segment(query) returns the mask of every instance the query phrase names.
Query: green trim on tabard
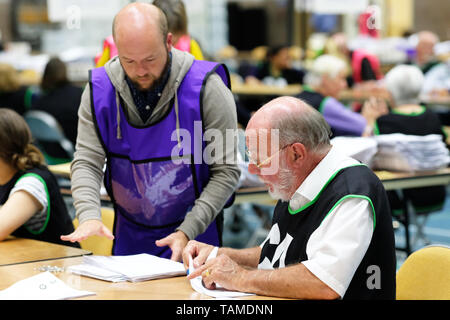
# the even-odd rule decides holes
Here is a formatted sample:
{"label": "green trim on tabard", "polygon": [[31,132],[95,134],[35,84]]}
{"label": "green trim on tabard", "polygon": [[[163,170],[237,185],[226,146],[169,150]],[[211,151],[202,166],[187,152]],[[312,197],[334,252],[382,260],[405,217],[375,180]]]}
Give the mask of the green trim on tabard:
{"label": "green trim on tabard", "polygon": [[366,196],[360,195],[351,194],[343,197],[338,201],[336,203],[330,210],[327,214],[322,221],[322,223],[335,208],[338,205],[343,201],[346,199],[351,198],[355,198],[366,199],[370,204],[372,209],[373,215],[373,230],[375,229],[376,223],[376,219],[375,210],[372,202],[370,198]]}
{"label": "green trim on tabard", "polygon": [[28,231],[34,235],[38,235],[42,233],[46,228],[50,218],[50,196],[48,190],[47,185],[44,179],[40,176],[34,173],[27,173],[22,176],[16,181],[16,184],[22,179],[26,177],[34,177],[36,178],[43,183],[45,190],[47,198],[47,215],[46,220],[43,226],[40,230],[36,231],[30,230],[29,228],[25,227],[27,231]]}
{"label": "green trim on tabard", "polygon": [[351,165],[340,169],[335,172],[324,185],[322,188],[313,200],[306,204],[302,207],[295,211],[290,208],[290,205],[288,205],[288,210],[291,215],[297,214],[298,213],[304,210],[313,204],[317,201],[322,192],[326,187],[335,177],[338,173],[344,169],[357,166],[367,166],[364,164],[359,163],[357,164]]}
{"label": "green trim on tabard", "polygon": [[325,105],[326,101],[331,97],[325,97],[321,102],[319,106],[318,110],[322,115],[323,113],[323,109]]}
{"label": "green trim on tabard", "polygon": [[407,116],[418,116],[422,114],[426,111],[426,108],[423,106],[419,106],[421,107],[420,111],[416,112],[413,112],[409,113],[403,112],[393,109],[391,112],[394,114],[402,115]]}
{"label": "green trim on tabard", "polygon": [[303,85],[302,87],[304,91],[313,92],[315,91],[308,85]]}
{"label": "green trim on tabard", "polygon": [[376,120],[373,128],[373,134],[376,135],[380,135],[380,133],[377,121]]}

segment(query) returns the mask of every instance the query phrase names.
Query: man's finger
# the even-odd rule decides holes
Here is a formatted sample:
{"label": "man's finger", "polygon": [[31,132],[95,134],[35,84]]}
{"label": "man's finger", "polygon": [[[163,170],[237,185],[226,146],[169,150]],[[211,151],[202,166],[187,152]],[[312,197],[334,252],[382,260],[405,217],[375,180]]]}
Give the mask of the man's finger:
{"label": "man's finger", "polygon": [[172,251],[171,260],[179,262],[180,260],[181,262],[181,250],[180,250],[173,248],[172,247]]}
{"label": "man's finger", "polygon": [[210,251],[204,250],[200,250],[200,251],[197,256],[193,259],[194,267],[196,268],[202,265],[206,262],[208,257],[210,253]]}
{"label": "man's finger", "polygon": [[187,279],[190,280],[197,277],[202,275],[202,273],[206,270],[208,266],[206,265],[204,265],[196,269],[191,273],[188,275]]}
{"label": "man's finger", "polygon": [[104,227],[101,230],[101,235],[106,237],[111,240],[114,240],[115,237],[114,236],[110,230],[108,228]]}

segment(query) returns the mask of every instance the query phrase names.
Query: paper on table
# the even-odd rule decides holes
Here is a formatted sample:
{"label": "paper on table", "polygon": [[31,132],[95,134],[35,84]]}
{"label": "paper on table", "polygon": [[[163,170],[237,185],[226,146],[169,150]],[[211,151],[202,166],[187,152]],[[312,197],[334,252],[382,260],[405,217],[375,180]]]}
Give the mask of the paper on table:
{"label": "paper on table", "polygon": [[48,271],[17,282],[4,290],[0,291],[0,300],[58,300],[82,297],[97,294],[93,292],[77,290],[70,287]]}
{"label": "paper on table", "polygon": [[135,254],[137,255],[114,256],[83,256],[83,264],[68,267],[68,270],[73,273],[97,278],[103,280],[115,282],[124,281],[130,281],[135,282],[153,279],[164,278],[186,274],[185,270],[182,263],[148,254]]}
{"label": "paper on table", "polygon": [[[191,287],[196,291],[203,294],[213,297],[218,298],[230,298],[248,296],[255,294],[235,291],[231,291],[224,288],[217,284],[216,285],[216,289],[212,290],[205,288],[202,281],[202,277],[200,276],[190,280]],[[218,247],[215,247],[208,257],[206,261],[207,261],[213,258],[217,255]],[[194,269],[192,257],[189,257],[189,273],[194,272],[195,268]]]}

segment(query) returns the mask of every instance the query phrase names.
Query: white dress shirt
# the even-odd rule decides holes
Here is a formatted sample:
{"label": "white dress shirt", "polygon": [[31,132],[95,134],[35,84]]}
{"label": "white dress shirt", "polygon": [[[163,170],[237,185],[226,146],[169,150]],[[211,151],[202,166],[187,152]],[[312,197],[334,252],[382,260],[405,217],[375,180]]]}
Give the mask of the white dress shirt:
{"label": "white dress shirt", "polygon": [[[343,298],[353,276],[368,248],[373,234],[373,214],[371,206],[368,200],[360,198],[348,198],[339,203],[324,219],[320,226],[313,232],[308,241],[306,251],[308,259],[302,262],[307,269],[336,292]],[[330,151],[305,180],[295,193],[289,203],[291,209],[295,211],[311,201],[318,195],[322,188],[335,172],[342,168],[360,163],[354,159],[339,153],[333,146]]]}

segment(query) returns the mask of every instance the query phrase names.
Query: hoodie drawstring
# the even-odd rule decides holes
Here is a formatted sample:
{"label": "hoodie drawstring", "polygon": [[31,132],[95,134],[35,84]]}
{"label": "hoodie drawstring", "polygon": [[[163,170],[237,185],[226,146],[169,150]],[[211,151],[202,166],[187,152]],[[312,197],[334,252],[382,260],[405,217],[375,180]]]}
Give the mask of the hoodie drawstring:
{"label": "hoodie drawstring", "polygon": [[121,131],[120,126],[120,103],[119,96],[117,90],[115,90],[116,101],[117,115],[117,139],[122,139]]}
{"label": "hoodie drawstring", "polygon": [[176,123],[176,130],[177,136],[178,146],[181,150],[181,146],[180,129],[179,113],[178,98],[177,93],[179,81],[178,82],[178,78],[175,82],[175,105]]}

